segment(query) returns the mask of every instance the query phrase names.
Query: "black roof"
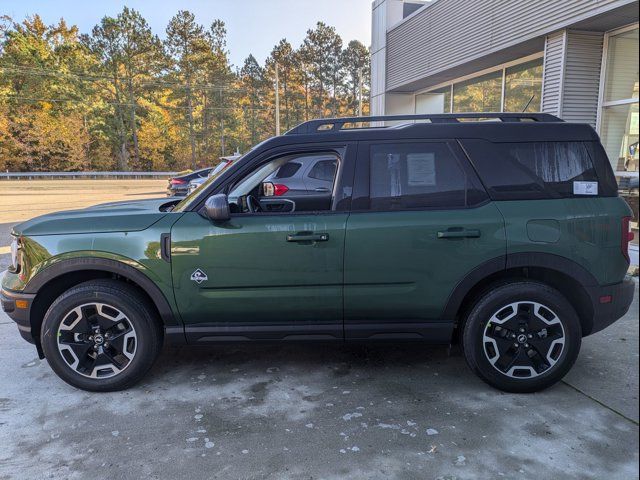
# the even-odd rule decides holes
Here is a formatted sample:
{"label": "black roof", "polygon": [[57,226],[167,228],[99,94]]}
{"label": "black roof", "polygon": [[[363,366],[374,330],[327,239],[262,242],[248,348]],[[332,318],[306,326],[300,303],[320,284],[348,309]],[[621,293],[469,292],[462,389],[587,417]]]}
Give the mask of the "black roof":
{"label": "black roof", "polygon": [[591,126],[584,124],[568,123],[550,114],[538,113],[463,113],[459,114],[411,115],[334,118],[312,120],[301,124],[291,130],[284,135],[270,139],[265,144],[276,146],[300,143],[347,141],[366,141],[404,139],[435,139],[478,138],[496,142],[515,141],[598,141],[598,136]]}

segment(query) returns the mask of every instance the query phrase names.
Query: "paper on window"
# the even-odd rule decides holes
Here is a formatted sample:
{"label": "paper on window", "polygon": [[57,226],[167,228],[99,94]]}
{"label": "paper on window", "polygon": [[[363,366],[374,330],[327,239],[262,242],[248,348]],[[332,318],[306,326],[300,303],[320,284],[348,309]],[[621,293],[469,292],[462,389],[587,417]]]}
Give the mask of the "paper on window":
{"label": "paper on window", "polygon": [[573,181],[573,191],[574,195],[598,195],[598,182],[582,181]]}
{"label": "paper on window", "polygon": [[408,186],[436,186],[435,153],[412,153],[407,155],[407,168]]}

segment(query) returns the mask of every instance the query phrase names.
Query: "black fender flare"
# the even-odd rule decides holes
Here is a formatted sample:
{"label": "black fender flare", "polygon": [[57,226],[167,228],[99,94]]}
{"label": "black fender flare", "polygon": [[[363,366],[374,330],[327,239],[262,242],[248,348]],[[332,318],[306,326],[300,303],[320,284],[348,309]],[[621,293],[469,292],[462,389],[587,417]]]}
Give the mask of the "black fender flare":
{"label": "black fender flare", "polygon": [[484,279],[491,275],[514,268],[542,268],[555,271],[573,278],[588,292],[593,287],[598,285],[597,279],[585,268],[574,261],[558,255],[538,252],[522,252],[496,257],[487,261],[470,271],[456,286],[449,296],[441,317],[450,321],[454,321],[464,299],[471,290]]}
{"label": "black fender flare", "polygon": [[95,270],[117,274],[130,280],[143,289],[157,308],[164,326],[168,330],[178,329],[183,332],[183,326],[181,322],[174,314],[168,301],[158,286],[146,275],[136,268],[119,261],[107,258],[93,257],[79,257],[59,261],[48,266],[34,276],[25,286],[24,293],[37,294],[43,286],[59,277],[68,273]]}

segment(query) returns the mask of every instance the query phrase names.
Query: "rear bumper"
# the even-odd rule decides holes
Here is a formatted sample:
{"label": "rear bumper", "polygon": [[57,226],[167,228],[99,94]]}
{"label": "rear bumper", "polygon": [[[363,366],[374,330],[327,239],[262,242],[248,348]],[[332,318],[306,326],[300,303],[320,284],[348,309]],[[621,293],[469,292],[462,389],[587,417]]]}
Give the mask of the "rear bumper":
{"label": "rear bumper", "polygon": [[[584,335],[589,335],[602,330],[615,322],[627,313],[633,301],[635,290],[635,282],[631,277],[627,277],[622,282],[604,287],[592,287],[589,293],[593,303],[593,309],[594,313],[593,320],[592,330]],[[611,296],[611,301],[606,303],[601,303],[602,298]]]}
{"label": "rear bumper", "polygon": [[[29,294],[2,289],[0,292],[0,302],[3,310],[17,325],[21,336],[29,342],[35,344],[36,342],[31,330],[30,311],[35,294]],[[20,300],[26,303],[26,308],[21,308],[15,303]]]}
{"label": "rear bumper", "polygon": [[188,184],[183,186],[170,188],[167,189],[167,196],[186,196],[189,192]]}

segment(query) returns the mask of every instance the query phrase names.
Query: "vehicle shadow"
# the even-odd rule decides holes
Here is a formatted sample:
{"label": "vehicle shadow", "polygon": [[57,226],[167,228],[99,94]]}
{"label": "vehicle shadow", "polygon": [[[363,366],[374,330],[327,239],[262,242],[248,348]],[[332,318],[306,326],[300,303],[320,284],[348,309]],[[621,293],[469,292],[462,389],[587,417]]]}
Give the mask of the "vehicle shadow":
{"label": "vehicle shadow", "polygon": [[436,346],[419,343],[399,344],[395,343],[353,344],[323,343],[271,344],[240,343],[205,346],[173,346],[165,347],[145,382],[168,381],[173,384],[191,381],[199,375],[214,375],[221,381],[230,373],[241,373],[245,376],[259,376],[265,373],[286,372],[290,374],[316,372],[327,372],[333,377],[344,377],[355,371],[365,375],[382,369],[389,370],[403,370],[417,367],[421,369],[459,371],[466,368],[458,347]]}

